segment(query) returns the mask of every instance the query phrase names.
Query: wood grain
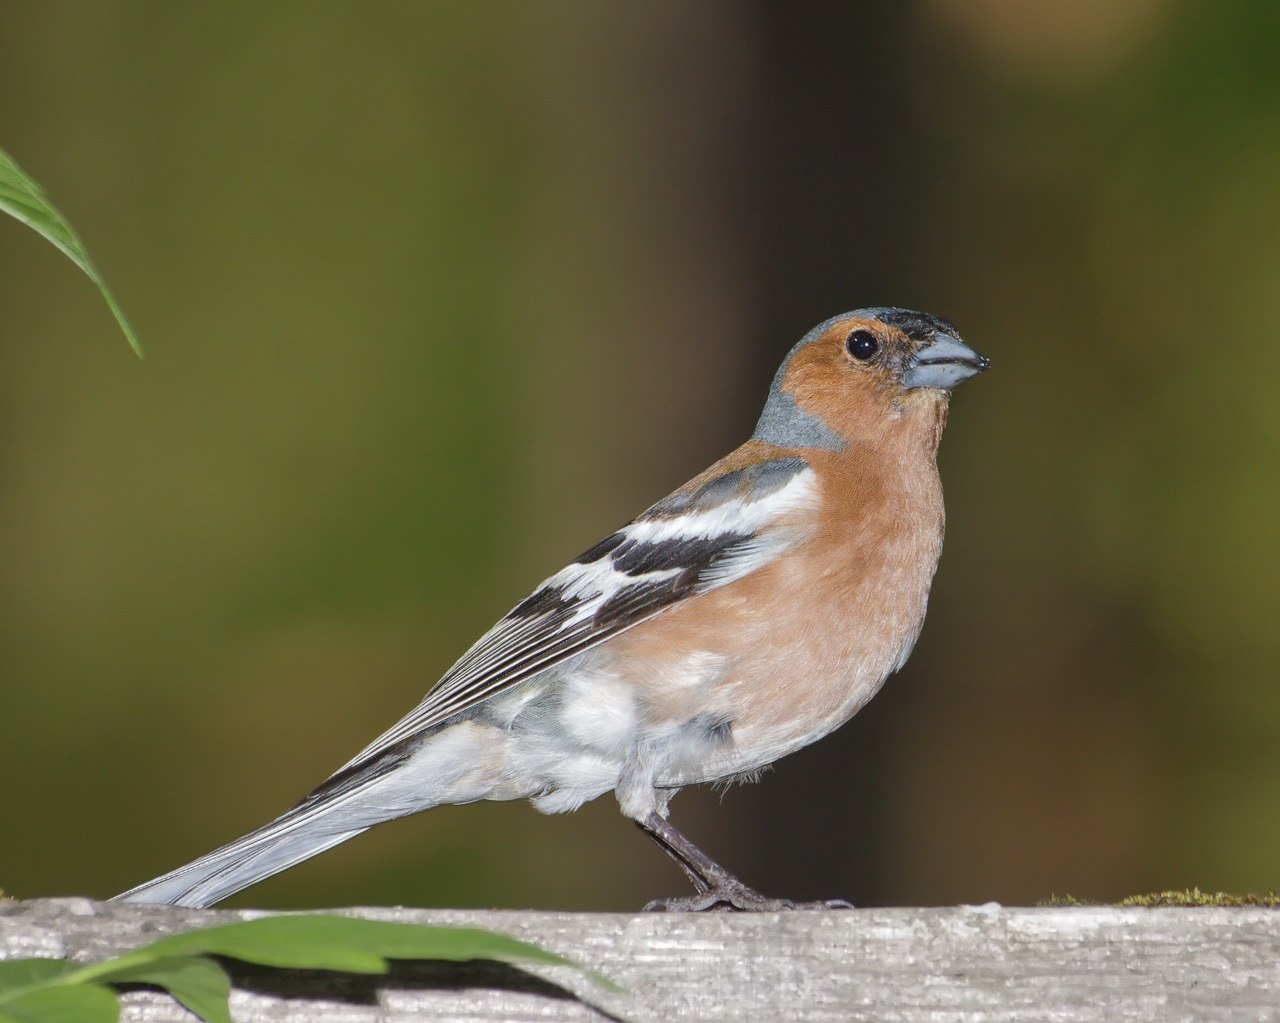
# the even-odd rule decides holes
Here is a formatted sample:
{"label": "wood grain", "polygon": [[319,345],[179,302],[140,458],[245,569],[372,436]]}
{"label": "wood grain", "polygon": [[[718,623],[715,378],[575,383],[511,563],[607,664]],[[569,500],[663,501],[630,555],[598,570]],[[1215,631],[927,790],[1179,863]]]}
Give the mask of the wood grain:
{"label": "wood grain", "polygon": [[[639,1021],[844,1021],[972,1023],[1048,1020],[1064,1022],[1280,1021],[1280,909],[1004,908],[992,905],[933,909],[864,909],[819,913],[682,915],[356,909],[341,911],[379,919],[485,927],[533,942],[600,971],[628,990],[612,994],[567,967],[517,969],[496,963],[399,963],[389,975],[374,977],[259,969],[233,964],[232,1014],[239,1023],[309,1020],[355,1023],[390,1020],[540,1021],[617,1019]],[[86,960],[105,958],[165,934],[261,915],[252,911],[197,911],[63,899],[0,904],[0,957],[55,956]],[[136,992],[125,995],[127,1021],[191,1021],[186,1012],[160,993]]]}

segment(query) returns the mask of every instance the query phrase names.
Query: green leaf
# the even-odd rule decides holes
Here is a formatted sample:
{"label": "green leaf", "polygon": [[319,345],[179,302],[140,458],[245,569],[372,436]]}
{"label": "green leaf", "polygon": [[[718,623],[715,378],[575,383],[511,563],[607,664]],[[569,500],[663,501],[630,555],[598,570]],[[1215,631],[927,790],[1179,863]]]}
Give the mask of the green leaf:
{"label": "green leaf", "polygon": [[230,980],[225,971],[213,960],[200,956],[171,956],[147,963],[141,963],[131,966],[126,965],[99,977],[99,982],[116,984],[123,983],[147,984],[163,988],[188,1009],[207,1023],[232,1023],[229,1012]]}
{"label": "green leaf", "polygon": [[107,988],[89,984],[84,985],[40,987],[0,1003],[0,1019],[8,1023],[116,1023],[119,1017],[119,1006],[115,994]]}
{"label": "green leaf", "polygon": [[325,969],[361,973],[386,972],[388,959],[411,959],[528,961],[573,966],[568,960],[516,939],[475,928],[419,925],[326,915],[288,915],[262,918],[185,933],[160,940],[144,949],[154,955],[218,954],[267,966],[303,969]]}
{"label": "green leaf", "polygon": [[[232,1023],[229,1011],[230,981],[223,968],[206,956],[217,955],[271,967],[335,970],[358,973],[385,973],[390,959],[491,960],[576,966],[573,962],[524,942],[477,928],[407,924],[337,916],[308,914],[267,917],[166,937],[109,961],[87,965],[45,958],[0,962],[0,1023],[114,1023],[119,1013],[111,991],[101,985],[134,983],[161,987],[207,1023]],[[583,970],[604,987],[621,990],[601,974]]]}
{"label": "green leaf", "polygon": [[133,329],[73,229],[58,211],[45,197],[39,186],[21,170],[7,153],[0,149],[0,209],[35,230],[70,258],[97,286],[132,348],[140,358],[143,353]]}
{"label": "green leaf", "polygon": [[49,981],[78,969],[80,964],[66,960],[46,958],[28,958],[0,961],[0,1001],[4,998],[5,994],[24,987],[40,984]]}

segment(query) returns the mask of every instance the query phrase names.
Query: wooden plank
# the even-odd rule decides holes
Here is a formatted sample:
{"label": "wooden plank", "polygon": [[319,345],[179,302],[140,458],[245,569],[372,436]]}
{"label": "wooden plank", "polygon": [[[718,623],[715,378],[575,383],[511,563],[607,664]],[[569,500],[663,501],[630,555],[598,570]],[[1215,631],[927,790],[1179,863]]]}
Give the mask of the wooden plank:
{"label": "wooden plank", "polygon": [[[538,967],[521,970],[497,964],[402,963],[386,976],[368,977],[234,967],[233,1017],[242,1023],[307,1020],[358,1023],[386,1020],[545,1021],[618,1019],[640,1021],[873,1021],[877,1023],[972,1023],[1052,1020],[1056,1023],[1280,1020],[1280,909],[1007,908],[987,906],[926,909],[874,909],[776,914],[606,914],[388,909],[341,910],[378,919],[487,927],[535,943],[599,970],[628,989],[624,996],[604,991],[571,969]],[[35,955],[103,959],[165,934],[262,914],[251,911],[200,911],[102,904],[80,899],[0,903],[0,959]],[[159,1023],[192,1018],[158,992],[127,994],[125,1019]]]}

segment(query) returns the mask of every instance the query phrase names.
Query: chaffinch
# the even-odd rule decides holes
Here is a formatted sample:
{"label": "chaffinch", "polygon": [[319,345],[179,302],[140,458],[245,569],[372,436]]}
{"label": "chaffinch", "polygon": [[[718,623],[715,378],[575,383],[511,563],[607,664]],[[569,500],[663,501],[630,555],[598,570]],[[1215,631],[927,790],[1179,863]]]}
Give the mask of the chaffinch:
{"label": "chaffinch", "polygon": [[906,661],[920,631],[943,538],[943,498],[935,460],[952,387],[989,366],[945,320],[905,309],[878,307],[846,313],[819,324],[793,347],[777,372],[752,438],[542,583],[470,648],[413,710],[292,809],[267,825],[201,858],[115,898],[126,901],[205,907],[387,821],[445,803],[529,798],[541,812],[567,812],[613,789],[622,810],[673,858],[694,884],[695,896],[650,904],[665,909],[779,909],[794,904],[759,895],[698,849],[668,819],[669,800],[684,785],[747,779],[779,758],[813,742],[851,718]]}

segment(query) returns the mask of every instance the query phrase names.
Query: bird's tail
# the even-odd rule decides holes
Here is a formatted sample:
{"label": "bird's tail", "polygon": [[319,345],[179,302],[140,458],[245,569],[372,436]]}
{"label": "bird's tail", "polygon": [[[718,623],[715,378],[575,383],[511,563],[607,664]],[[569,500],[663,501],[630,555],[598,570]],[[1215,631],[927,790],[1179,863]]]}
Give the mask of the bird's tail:
{"label": "bird's tail", "polygon": [[264,826],[188,864],[114,897],[111,901],[165,904],[196,908],[207,907],[360,834],[377,823],[424,809],[439,800],[422,797],[409,804],[383,798],[387,778],[408,756],[405,748],[392,749],[369,763],[352,765],[332,777],[295,807]]}
{"label": "bird's tail", "polygon": [[320,853],[363,832],[366,828],[318,832],[315,826],[296,826],[290,821],[291,812],[255,831],[183,866],[114,897],[109,901],[165,904],[195,908],[210,906],[254,884]]}

